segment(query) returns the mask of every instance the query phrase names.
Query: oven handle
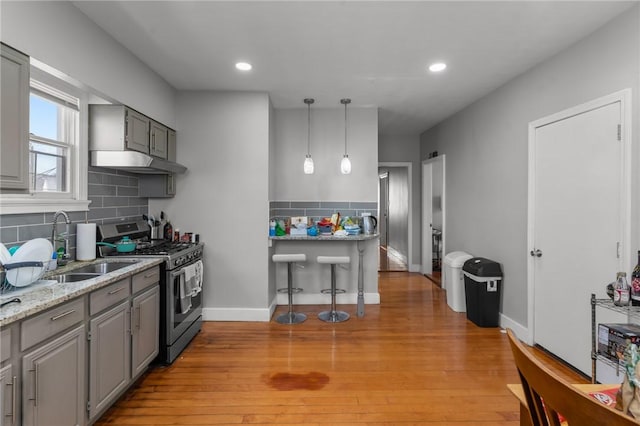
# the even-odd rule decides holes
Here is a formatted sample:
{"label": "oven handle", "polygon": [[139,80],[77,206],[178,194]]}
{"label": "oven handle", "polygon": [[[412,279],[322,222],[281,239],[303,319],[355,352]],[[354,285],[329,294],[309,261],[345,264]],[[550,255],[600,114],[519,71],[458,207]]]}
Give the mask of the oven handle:
{"label": "oven handle", "polygon": [[174,279],[179,276],[184,276],[185,272],[185,270],[184,268],[180,268],[180,269],[172,271],[170,271],[170,282],[173,282]]}

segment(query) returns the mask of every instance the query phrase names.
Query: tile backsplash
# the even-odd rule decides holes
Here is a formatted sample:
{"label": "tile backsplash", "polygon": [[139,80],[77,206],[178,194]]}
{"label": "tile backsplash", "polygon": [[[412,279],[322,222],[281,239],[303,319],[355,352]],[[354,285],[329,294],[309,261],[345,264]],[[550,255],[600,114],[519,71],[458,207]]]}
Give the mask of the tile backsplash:
{"label": "tile backsplash", "polygon": [[[90,166],[88,174],[88,197],[91,202],[88,212],[68,212],[71,222],[69,239],[71,255],[75,256],[75,244],[76,224],[86,222],[100,224],[117,222],[124,220],[136,220],[148,212],[148,198],[139,197],[138,178],[136,174]],[[33,238],[51,238],[53,213],[31,213],[24,214],[0,215],[0,241],[8,247],[21,244]],[[63,221],[60,217],[57,229],[59,233],[65,231],[65,226]]]}
{"label": "tile backsplash", "polygon": [[339,213],[343,217],[345,216],[358,217],[363,213],[368,212],[373,215],[377,214],[378,202],[356,202],[342,201],[338,202],[332,201],[270,201],[270,219],[284,219],[293,216],[306,216],[311,218],[314,222],[319,220],[323,217],[329,217],[334,213]]}

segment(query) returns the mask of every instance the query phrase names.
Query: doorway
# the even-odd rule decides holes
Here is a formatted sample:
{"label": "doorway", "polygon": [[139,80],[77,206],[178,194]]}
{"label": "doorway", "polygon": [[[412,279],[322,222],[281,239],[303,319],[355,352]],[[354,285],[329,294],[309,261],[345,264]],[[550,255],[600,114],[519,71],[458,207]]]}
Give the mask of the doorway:
{"label": "doorway", "polygon": [[[591,293],[600,298],[606,298],[605,285],[614,280],[616,271],[629,271],[630,173],[629,137],[621,131],[627,129],[630,93],[626,90],[570,109],[529,124],[529,260],[528,265],[529,321],[533,343],[540,345],[587,375],[591,374],[591,307],[589,300]],[[559,323],[563,332],[557,332]]]}
{"label": "doorway", "polygon": [[422,249],[421,270],[424,275],[436,284],[441,285],[442,262],[445,251],[445,166],[445,155],[422,161]]}
{"label": "doorway", "polygon": [[379,192],[378,231],[380,235],[379,244],[379,271],[383,272],[398,271],[410,271],[411,247],[412,242],[411,231],[411,163],[379,163]]}

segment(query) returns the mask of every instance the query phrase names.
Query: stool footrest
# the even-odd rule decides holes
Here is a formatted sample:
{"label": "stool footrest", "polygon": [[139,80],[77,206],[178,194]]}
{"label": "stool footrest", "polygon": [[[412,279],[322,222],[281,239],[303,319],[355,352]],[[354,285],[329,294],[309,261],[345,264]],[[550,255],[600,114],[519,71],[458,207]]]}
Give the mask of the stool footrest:
{"label": "stool footrest", "polygon": [[[278,288],[277,291],[279,293],[288,293],[288,288]],[[303,291],[303,289],[301,288],[292,288],[292,293],[299,293]]]}
{"label": "stool footrest", "polygon": [[[321,292],[323,294],[331,294],[332,292],[332,290],[330,289],[322,289]],[[335,292],[337,294],[342,294],[346,293],[346,290],[344,289],[336,289]]]}

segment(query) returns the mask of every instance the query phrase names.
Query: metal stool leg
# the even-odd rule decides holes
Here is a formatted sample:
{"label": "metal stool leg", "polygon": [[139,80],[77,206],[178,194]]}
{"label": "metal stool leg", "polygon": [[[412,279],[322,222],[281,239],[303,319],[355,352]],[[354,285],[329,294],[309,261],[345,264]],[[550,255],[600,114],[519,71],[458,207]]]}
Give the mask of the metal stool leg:
{"label": "metal stool leg", "polygon": [[302,322],[306,320],[306,315],[302,313],[297,313],[293,311],[293,294],[294,292],[293,285],[292,262],[288,262],[288,285],[287,289],[288,297],[288,312],[280,315],[276,318],[276,322],[283,324],[297,324]]}
{"label": "metal stool leg", "polygon": [[341,311],[337,311],[336,306],[336,294],[338,291],[336,287],[336,265],[331,263],[331,311],[324,311],[318,314],[318,318],[323,321],[328,322],[336,323],[341,322],[348,320],[350,316],[347,312]]}

